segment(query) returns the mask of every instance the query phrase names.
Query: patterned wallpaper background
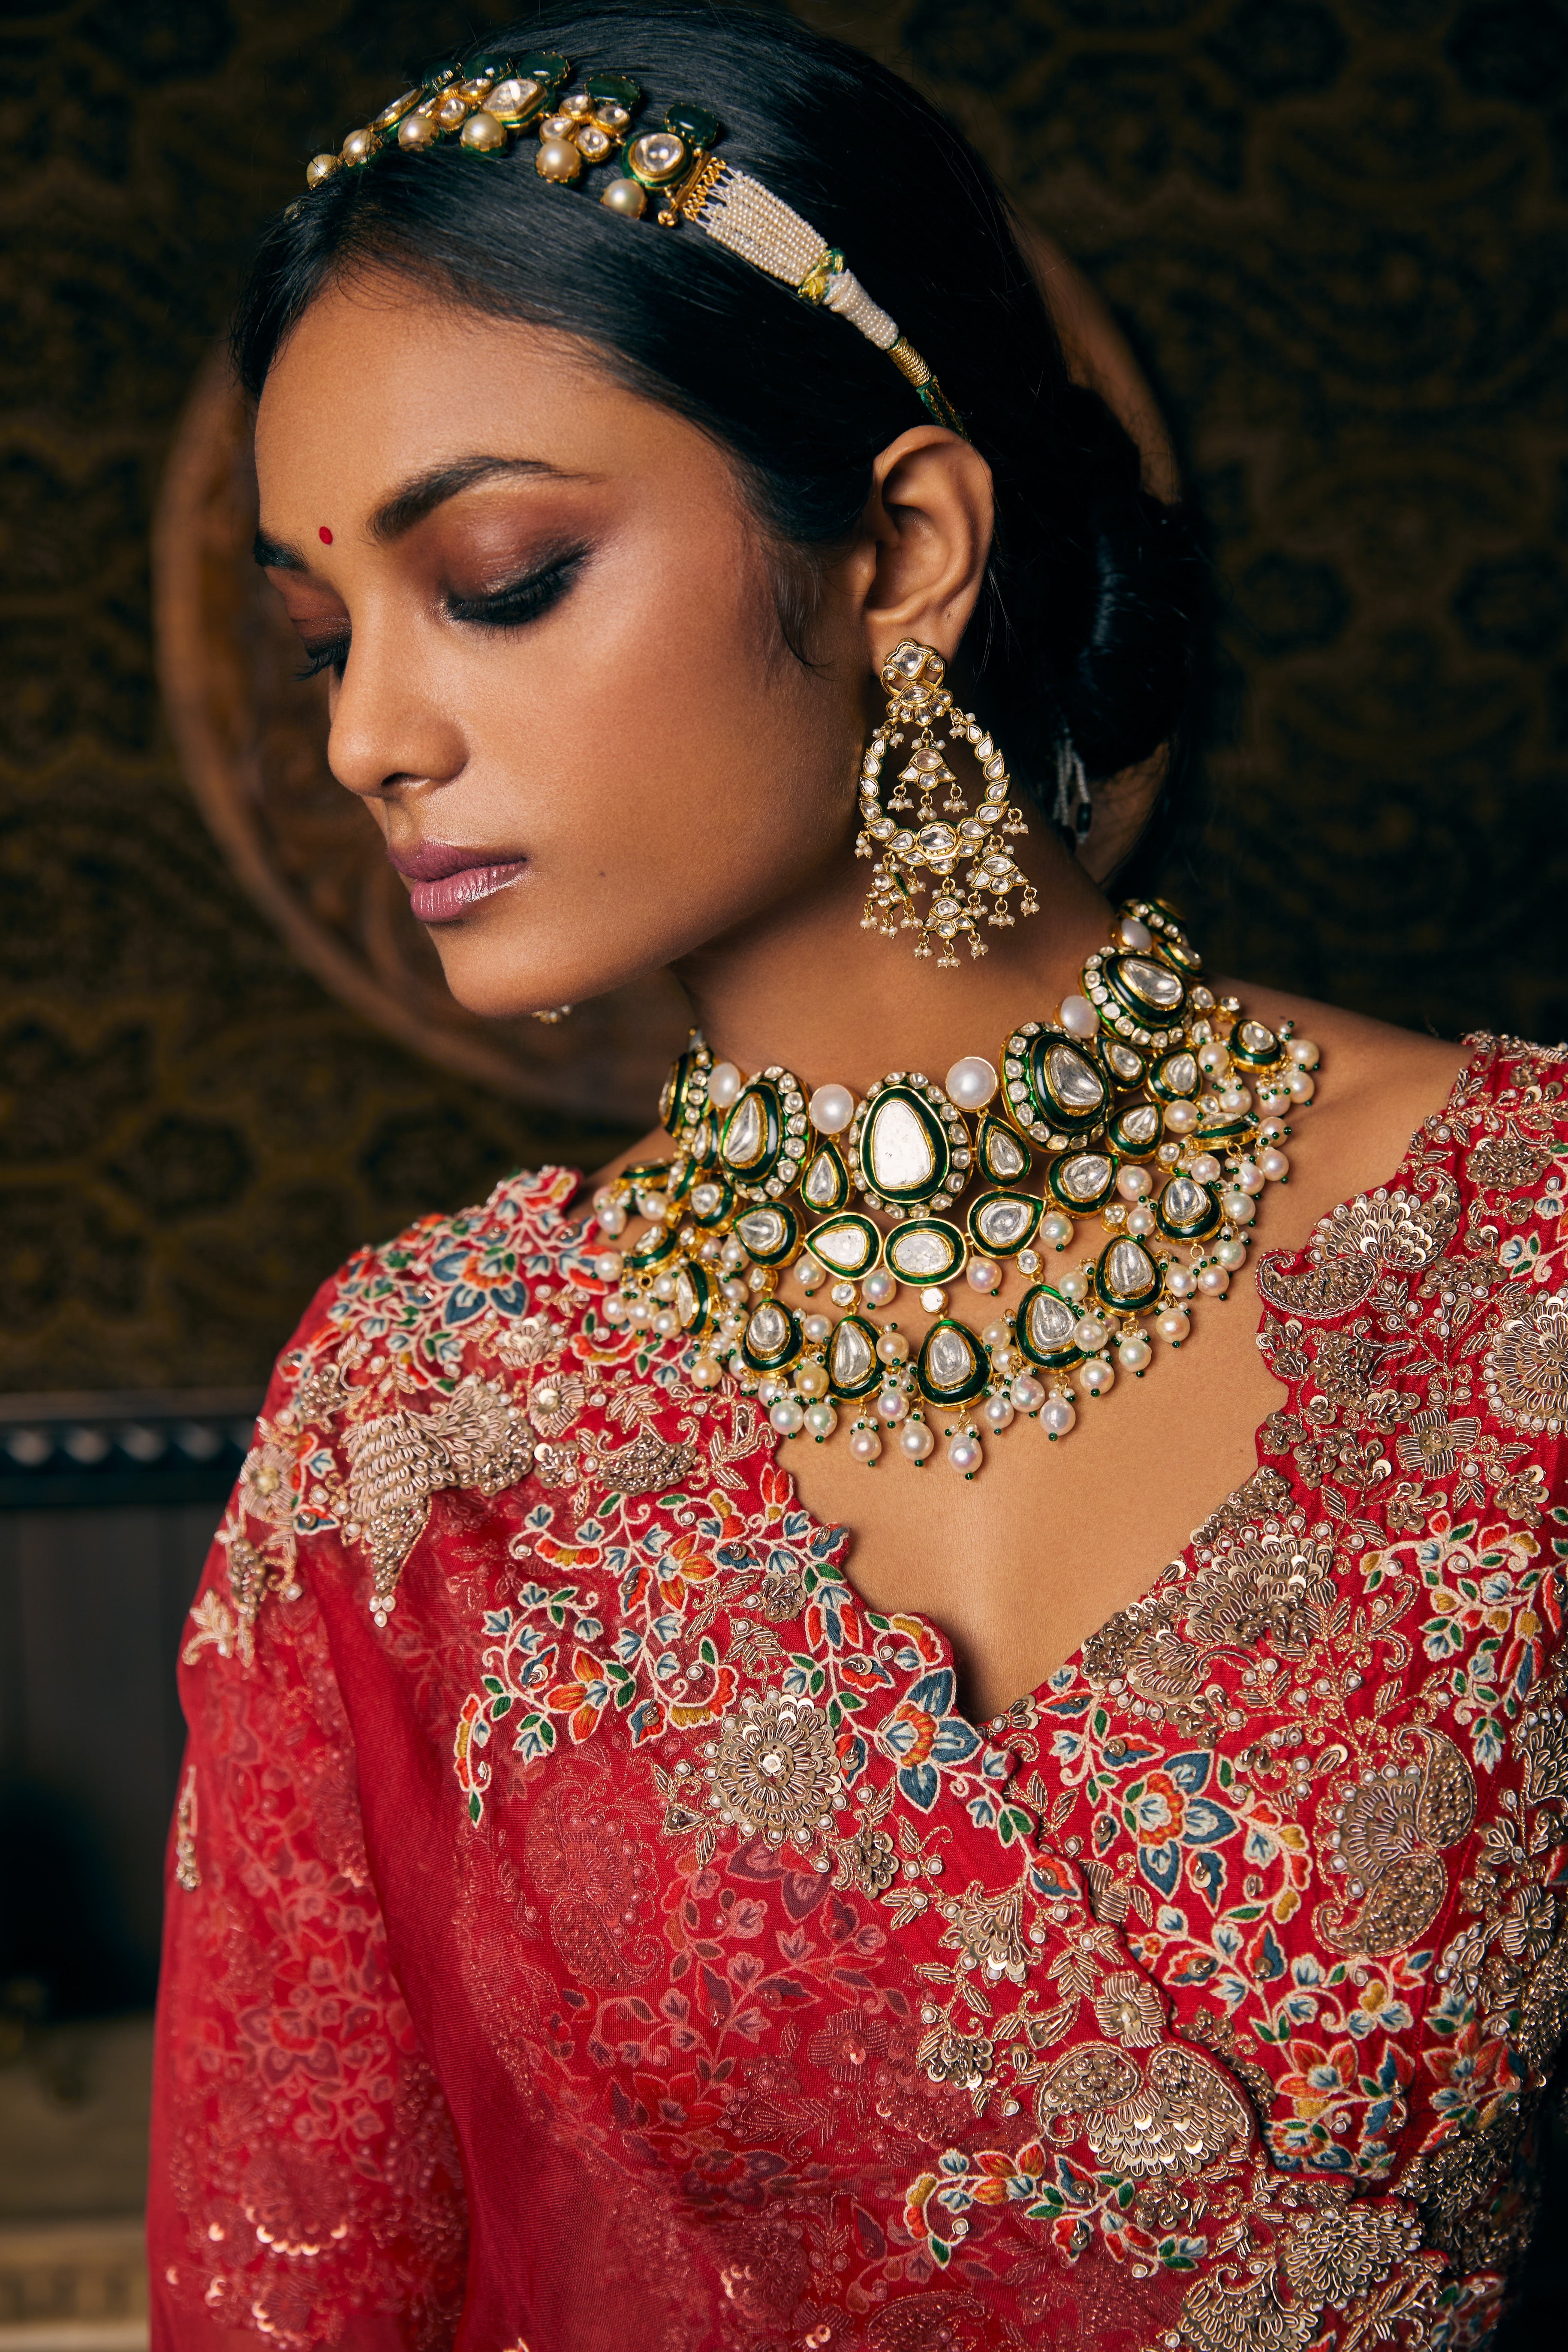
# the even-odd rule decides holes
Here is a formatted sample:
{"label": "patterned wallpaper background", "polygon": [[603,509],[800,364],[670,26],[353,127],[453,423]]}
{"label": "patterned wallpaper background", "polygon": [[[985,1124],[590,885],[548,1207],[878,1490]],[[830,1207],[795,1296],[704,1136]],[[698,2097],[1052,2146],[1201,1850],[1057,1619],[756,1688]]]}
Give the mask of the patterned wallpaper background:
{"label": "patterned wallpaper background", "polygon": [[[1568,1031],[1563,908],[1568,691],[1562,541],[1568,513],[1568,369],[1561,286],[1568,206],[1568,9],[1555,0],[799,0],[804,14],[910,68],[956,112],[1037,215],[1107,292],[1159,390],[1212,524],[1226,596],[1207,810],[1168,882],[1225,967],[1452,1034],[1484,1022],[1552,1039]],[[181,400],[225,316],[255,227],[296,189],[300,161],[388,95],[403,67],[513,13],[482,0],[73,0],[6,11],[0,26],[0,1388],[258,1381],[308,1294],[353,1244],[474,1195],[516,1160],[608,1148],[456,1081],[386,1043],[305,978],[241,898],[192,808],[160,723],[153,676],[145,530]]]}

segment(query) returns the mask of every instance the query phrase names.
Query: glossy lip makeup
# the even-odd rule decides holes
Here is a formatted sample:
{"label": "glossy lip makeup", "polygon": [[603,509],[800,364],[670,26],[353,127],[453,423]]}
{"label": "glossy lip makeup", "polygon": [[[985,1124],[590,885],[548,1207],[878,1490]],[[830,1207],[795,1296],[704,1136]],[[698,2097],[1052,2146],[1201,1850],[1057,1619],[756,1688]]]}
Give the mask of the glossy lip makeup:
{"label": "glossy lip makeup", "polygon": [[410,885],[411,912],[424,924],[437,924],[457,919],[482,900],[509,886],[523,873],[529,861],[524,857],[495,858],[477,848],[430,841],[409,852],[388,848],[389,862]]}

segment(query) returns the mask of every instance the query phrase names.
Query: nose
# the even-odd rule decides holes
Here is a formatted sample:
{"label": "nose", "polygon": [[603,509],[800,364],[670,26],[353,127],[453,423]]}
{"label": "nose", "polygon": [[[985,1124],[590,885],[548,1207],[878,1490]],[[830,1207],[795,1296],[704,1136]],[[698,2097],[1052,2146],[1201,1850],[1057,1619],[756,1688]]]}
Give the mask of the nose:
{"label": "nose", "polygon": [[328,760],[333,775],[348,790],[369,801],[412,788],[447,784],[461,772],[468,756],[462,730],[454,715],[442,705],[414,646],[396,643],[394,633],[356,618],[346,670],[332,694]]}

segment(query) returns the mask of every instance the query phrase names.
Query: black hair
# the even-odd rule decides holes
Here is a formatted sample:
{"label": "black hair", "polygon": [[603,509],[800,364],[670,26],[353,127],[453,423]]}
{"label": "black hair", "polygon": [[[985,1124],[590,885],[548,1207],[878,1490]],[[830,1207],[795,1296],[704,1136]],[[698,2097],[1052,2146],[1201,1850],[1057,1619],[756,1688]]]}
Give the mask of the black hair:
{"label": "black hair", "polygon": [[[995,478],[996,529],[984,588],[960,655],[979,715],[1007,750],[1015,773],[1048,812],[1055,796],[1058,747],[1070,742],[1091,780],[1114,776],[1169,745],[1162,836],[1183,777],[1205,572],[1190,516],[1142,488],[1140,451],[1099,395],[1070,382],[1056,332],[993,175],[969,143],[910,86],[867,57],[777,14],[700,0],[612,4],[493,32],[470,55],[552,48],[570,58],[574,82],[595,70],[630,74],[642,88],[644,126],[680,100],[706,105],[723,125],[719,152],[805,215],[928,362]],[[527,135],[503,158],[478,157],[452,141],[412,155],[390,141],[366,167],[341,170],[288,209],[264,237],[237,312],[233,348],[242,383],[257,394],[280,342],[325,284],[368,263],[433,278],[463,304],[584,337],[626,383],[693,421],[738,460],[765,524],[782,548],[820,554],[849,540],[866,506],[874,456],[927,412],[893,362],[843,319],[811,305],[696,230],[629,219],[539,177]]]}

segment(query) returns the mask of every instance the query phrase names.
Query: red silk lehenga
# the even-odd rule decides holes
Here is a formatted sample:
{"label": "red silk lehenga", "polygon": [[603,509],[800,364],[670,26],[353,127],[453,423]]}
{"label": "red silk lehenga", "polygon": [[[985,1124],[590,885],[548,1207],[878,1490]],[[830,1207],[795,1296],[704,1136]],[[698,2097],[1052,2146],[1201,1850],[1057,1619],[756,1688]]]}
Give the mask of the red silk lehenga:
{"label": "red silk lehenga", "polygon": [[1482,2342],[1529,2221],[1533,2113],[1568,2026],[1568,1725],[1559,1707],[1568,1524],[1568,1055],[1488,1042],[1388,1186],[1335,1211],[1305,1251],[1261,1260],[1262,1342],[1289,1397],[1259,1432],[1258,1468],[1132,1606],[1003,1719],[975,1727],[956,1710],[950,1653],[927,1622],[870,1613],[844,1580],[851,1539],[804,1512],[755,1405],[690,1384],[679,1348],[596,1325],[593,1231],[566,1218],[575,1176],[548,1170],[354,1259],[321,1295],[283,1360],[188,1626],[183,1680],[192,1737],[172,1846],[152,2224],[155,2345],[199,2347],[215,2324],[279,2345],[447,2346],[482,2352],[703,2352],[809,2347],[891,2352],[1089,2343],[1106,2352],[1280,2352]]}

